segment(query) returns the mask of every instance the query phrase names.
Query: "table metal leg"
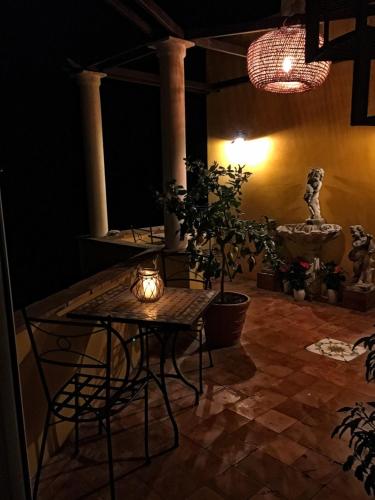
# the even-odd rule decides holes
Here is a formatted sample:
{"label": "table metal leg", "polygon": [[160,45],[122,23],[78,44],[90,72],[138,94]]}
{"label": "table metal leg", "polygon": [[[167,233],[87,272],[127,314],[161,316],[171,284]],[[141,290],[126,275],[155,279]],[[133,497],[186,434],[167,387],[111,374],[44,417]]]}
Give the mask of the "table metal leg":
{"label": "table metal leg", "polygon": [[174,332],[173,334],[172,332],[172,348],[171,353],[172,363],[177,375],[175,378],[179,379],[186,385],[194,391],[195,395],[195,405],[198,405],[199,401],[200,394],[199,391],[195,385],[186,378],[179,367],[177,362],[176,349],[177,338],[178,332]]}
{"label": "table metal leg", "polygon": [[[166,343],[163,336],[154,331],[154,333],[160,344],[160,356],[159,367],[160,373],[158,378],[150,369],[148,370],[151,376],[158,386],[162,393],[167,412],[169,417],[172,424],[174,435],[174,447],[178,447],[179,443],[179,432],[178,427],[173,414],[169,399],[166,381],[165,366],[165,361],[166,357],[165,353],[166,349]],[[146,361],[148,367],[149,365],[148,335],[148,334],[146,334]]]}

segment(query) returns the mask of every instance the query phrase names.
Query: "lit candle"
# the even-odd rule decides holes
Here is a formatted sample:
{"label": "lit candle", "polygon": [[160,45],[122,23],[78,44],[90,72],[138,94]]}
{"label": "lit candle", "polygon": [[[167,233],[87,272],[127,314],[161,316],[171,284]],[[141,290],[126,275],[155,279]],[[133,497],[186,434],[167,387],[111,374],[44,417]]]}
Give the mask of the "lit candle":
{"label": "lit candle", "polygon": [[151,299],[156,296],[157,287],[155,278],[153,277],[144,277],[143,279],[144,299]]}

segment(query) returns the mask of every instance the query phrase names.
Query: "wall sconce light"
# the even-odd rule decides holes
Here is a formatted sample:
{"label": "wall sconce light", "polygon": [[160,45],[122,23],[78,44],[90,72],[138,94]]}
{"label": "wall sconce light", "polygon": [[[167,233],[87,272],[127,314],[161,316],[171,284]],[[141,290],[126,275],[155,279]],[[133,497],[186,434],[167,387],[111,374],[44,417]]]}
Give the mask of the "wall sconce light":
{"label": "wall sconce light", "polygon": [[229,146],[228,150],[230,162],[237,164],[243,165],[247,163],[247,157],[246,136],[247,136],[246,131],[240,130],[235,133],[234,139],[227,145]]}
{"label": "wall sconce light", "polygon": [[239,131],[236,131],[234,139],[232,140],[232,144],[243,144],[245,141],[247,135],[245,131],[241,130],[237,130]]}
{"label": "wall sconce light", "polygon": [[130,288],[130,290],[137,299],[141,302],[151,303],[159,300],[162,296],[164,292],[164,284],[158,270],[151,268],[144,268],[138,267],[136,273],[135,279]]}

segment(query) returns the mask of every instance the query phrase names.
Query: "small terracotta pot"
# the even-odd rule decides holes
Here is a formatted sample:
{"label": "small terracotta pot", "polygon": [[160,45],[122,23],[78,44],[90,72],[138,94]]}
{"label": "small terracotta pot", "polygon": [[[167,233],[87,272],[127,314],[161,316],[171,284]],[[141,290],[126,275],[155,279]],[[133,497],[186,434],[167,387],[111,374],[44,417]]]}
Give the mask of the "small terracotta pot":
{"label": "small terracotta pot", "polygon": [[245,320],[247,310],[250,304],[250,297],[244,294],[230,292],[226,292],[226,295],[241,296],[245,298],[243,302],[230,304],[215,303],[211,304],[206,313],[204,319],[206,340],[208,347],[213,348],[227,347],[235,344],[239,341]]}
{"label": "small terracotta pot", "polygon": [[338,301],[338,292],[335,290],[331,289],[327,289],[327,293],[328,301],[330,304],[336,304]]}
{"label": "small terracotta pot", "polygon": [[300,289],[300,290],[293,289],[294,300],[295,299],[297,301],[303,301],[305,298],[306,293],[304,289]]}

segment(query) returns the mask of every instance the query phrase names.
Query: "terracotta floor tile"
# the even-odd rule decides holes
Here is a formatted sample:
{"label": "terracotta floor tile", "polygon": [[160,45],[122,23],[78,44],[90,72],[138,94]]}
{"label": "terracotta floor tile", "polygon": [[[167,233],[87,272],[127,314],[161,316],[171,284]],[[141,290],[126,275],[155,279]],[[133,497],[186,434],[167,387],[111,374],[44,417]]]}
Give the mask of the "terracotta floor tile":
{"label": "terracotta floor tile", "polygon": [[321,488],[321,485],[313,481],[305,475],[294,469],[290,466],[284,464],[267,454],[259,450],[251,454],[236,466],[243,472],[258,481],[264,484],[277,492],[287,499],[307,499],[312,498],[315,493]]}
{"label": "terracotta floor tile", "polygon": [[192,440],[200,446],[205,448],[213,444],[217,440],[226,434],[224,427],[218,424],[212,424],[212,422],[205,420],[199,425],[195,427],[185,434]]}
{"label": "terracotta floor tile", "polygon": [[285,366],[278,365],[274,364],[263,367],[263,371],[273,376],[280,378],[282,378],[292,374],[293,370],[292,369]]}
{"label": "terracotta floor tile", "polygon": [[223,368],[219,367],[216,364],[214,367],[207,371],[206,378],[210,381],[220,385],[226,386],[234,384],[241,381],[240,377],[239,377],[233,373],[227,371]]}
{"label": "terracotta floor tile", "polygon": [[249,419],[228,409],[225,409],[217,415],[213,415],[204,421],[208,424],[219,426],[223,428],[226,433],[231,433],[244,425],[249,424]]}
{"label": "terracotta floor tile", "polygon": [[225,408],[223,404],[218,403],[210,399],[205,397],[201,398],[198,405],[193,406],[193,401],[191,397],[188,397],[178,401],[178,406],[182,409],[187,409],[192,417],[197,417],[203,419],[207,418],[213,415],[220,413]]}
{"label": "terracotta floor tile", "polygon": [[300,402],[307,404],[316,408],[318,408],[331,399],[337,395],[341,390],[337,385],[327,382],[319,381],[304,389],[298,393],[291,398]]}
{"label": "terracotta floor tile", "polygon": [[293,418],[278,411],[272,409],[264,414],[256,418],[255,420],[264,426],[278,433],[282,432],[296,422],[296,419]]}
{"label": "terracotta floor tile", "polygon": [[211,453],[202,450],[202,452],[196,456],[191,458],[181,464],[177,464],[173,467],[164,475],[156,477],[153,482],[148,483],[150,487],[158,492],[163,498],[173,500],[177,498],[184,498],[190,496],[194,491],[203,486],[213,477],[223,472],[229,467],[228,465]]}
{"label": "terracotta floor tile", "polygon": [[238,429],[238,430],[231,434],[231,437],[252,445],[255,447],[258,447],[268,442],[273,440],[277,437],[277,433],[265,427],[256,421],[252,421]]}
{"label": "terracotta floor tile", "polygon": [[232,385],[232,387],[234,390],[249,396],[251,396],[258,391],[265,389],[270,389],[278,382],[278,378],[258,370],[252,377],[248,379]]}
{"label": "terracotta floor tile", "polygon": [[336,475],[341,471],[341,467],[338,464],[324,456],[311,450],[307,449],[301,457],[294,462],[293,467],[307,475],[312,479],[324,485],[328,483]]}
{"label": "terracotta floor tile", "polygon": [[321,411],[318,409],[306,404],[300,402],[293,399],[289,399],[282,403],[273,409],[287,415],[308,425],[313,425],[321,416]]}
{"label": "terracotta floor tile", "polygon": [[171,470],[165,475],[157,477],[151,485],[152,489],[156,491],[164,500],[175,500],[178,498],[185,498],[190,496],[204,484],[202,476],[198,474],[192,474],[192,471],[186,465],[182,465]]}
{"label": "terracotta floor tile", "polygon": [[318,427],[313,427],[306,425],[301,422],[298,422],[286,430],[283,434],[284,435],[306,447],[311,449],[318,453],[322,454],[330,459],[341,463],[345,460],[349,453],[348,442],[335,438],[331,439],[331,429],[321,429]]}
{"label": "terracotta floor tile", "polygon": [[362,482],[355,478],[352,472],[341,472],[329,483],[328,482],[327,488],[332,491],[339,495],[346,500],[367,500],[370,498],[365,491]]}
{"label": "terracotta floor tile", "polygon": [[363,394],[354,390],[348,389],[346,389],[338,394],[333,398],[324,404],[323,410],[331,412],[336,414],[339,409],[346,406],[354,406],[356,402],[366,402],[368,398],[367,394]]}
{"label": "terracotta floor tile", "polygon": [[246,417],[251,420],[262,414],[266,412],[270,409],[278,405],[287,400],[286,396],[267,390],[263,390],[256,393],[251,397],[249,397],[231,406],[229,409]]}
{"label": "terracotta floor tile", "polygon": [[290,397],[301,391],[301,386],[290,380],[287,380],[287,378],[283,378],[278,380],[278,382],[271,387],[279,393],[284,395],[288,397]]}
{"label": "terracotta floor tile", "polygon": [[[126,500],[136,500],[141,498],[145,500],[162,500],[163,496],[160,495],[155,491],[141,481],[135,476],[128,476],[116,481],[116,495],[118,499],[126,498]],[[103,488],[95,494],[99,496],[92,496],[92,500],[95,498],[100,498],[100,500],[110,500],[110,492],[109,488]]]}
{"label": "terracotta floor tile", "polygon": [[279,435],[273,440],[261,446],[260,449],[273,457],[286,464],[291,465],[306,452],[306,448],[302,446],[296,442],[283,435]]}
{"label": "terracotta floor tile", "polygon": [[284,496],[283,498],[279,492],[268,487],[263,487],[258,493],[251,497],[250,498],[249,500],[281,500],[286,498]]}
{"label": "terracotta floor tile", "polygon": [[[349,498],[336,491],[331,490],[327,487],[326,486],[319,490],[318,492],[313,498],[313,500],[348,500],[350,499]],[[350,500],[353,500],[352,497]]]}
{"label": "terracotta floor tile", "polygon": [[191,440],[183,435],[180,435],[180,443],[179,447],[161,455],[156,457],[153,457],[151,463],[138,468],[134,473],[142,481],[150,485],[158,478],[168,473],[172,469],[179,465],[183,465],[198,456],[204,449]]}
{"label": "terracotta floor tile", "polygon": [[293,382],[301,387],[306,387],[311,385],[318,381],[318,378],[312,375],[306,373],[302,371],[295,371],[294,373],[286,377],[284,380]]}
{"label": "terracotta floor tile", "polygon": [[222,436],[215,441],[207,450],[211,452],[228,464],[233,465],[239,462],[251,453],[257,449],[257,446],[252,443],[241,440],[234,437],[232,434]]}
{"label": "terracotta floor tile", "polygon": [[319,451],[320,447],[321,440],[327,436],[324,432],[320,430],[305,424],[299,421],[284,431],[283,435],[288,437],[294,441],[299,443],[314,450]]}
{"label": "terracotta floor tile", "polygon": [[215,402],[224,406],[232,404],[236,402],[245,397],[244,395],[234,391],[230,390],[226,388],[219,391],[218,391],[211,395],[207,396],[207,398]]}
{"label": "terracotta floor tile", "polygon": [[246,500],[259,491],[262,487],[262,485],[239,470],[233,467],[214,478],[209,484],[212,489],[213,489],[225,498],[229,500]]}
{"label": "terracotta floor tile", "polygon": [[185,500],[222,500],[224,497],[220,495],[207,486],[204,486],[195,491],[195,492],[191,495]]}

